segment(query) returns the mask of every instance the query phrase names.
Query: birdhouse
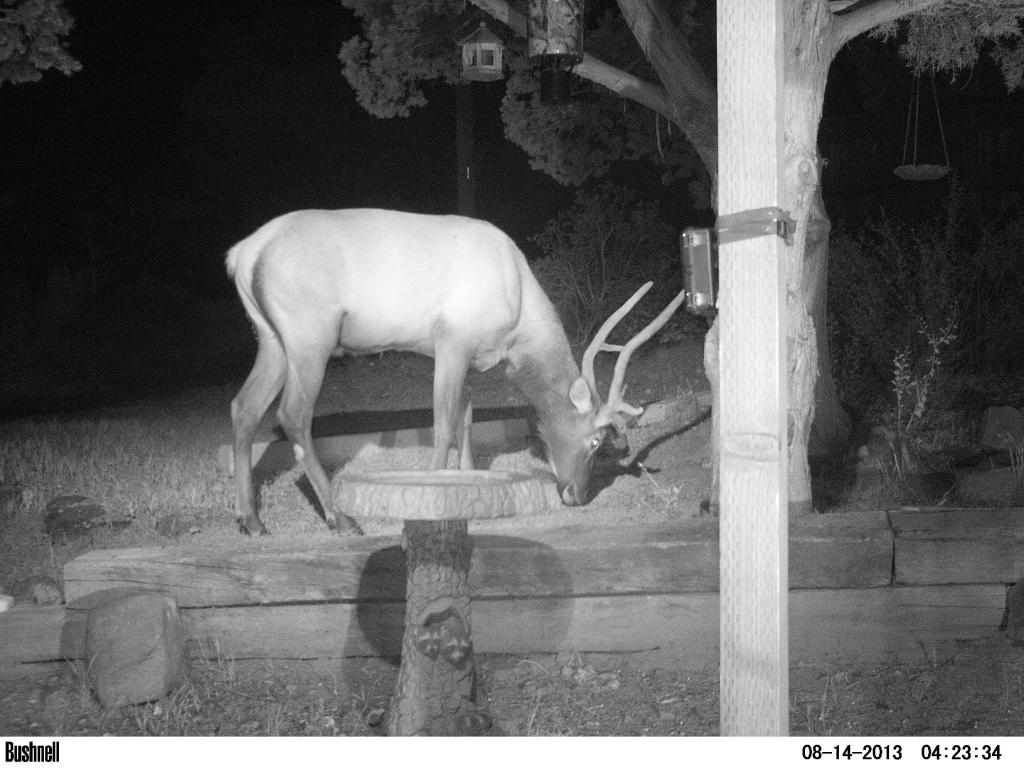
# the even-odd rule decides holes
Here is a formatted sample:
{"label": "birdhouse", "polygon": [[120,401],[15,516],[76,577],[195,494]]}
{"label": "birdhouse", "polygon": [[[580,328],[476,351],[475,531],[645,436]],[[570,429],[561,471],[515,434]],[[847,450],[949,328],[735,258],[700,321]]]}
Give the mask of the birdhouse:
{"label": "birdhouse", "polygon": [[462,73],[464,79],[474,81],[492,81],[501,79],[503,75],[503,45],[500,39],[488,29],[485,23],[481,22],[479,28],[459,42],[462,50]]}
{"label": "birdhouse", "polygon": [[583,0],[528,0],[527,33],[529,59],[540,68],[541,98],[544,103],[562,103],[569,100],[570,69],[583,60]]}

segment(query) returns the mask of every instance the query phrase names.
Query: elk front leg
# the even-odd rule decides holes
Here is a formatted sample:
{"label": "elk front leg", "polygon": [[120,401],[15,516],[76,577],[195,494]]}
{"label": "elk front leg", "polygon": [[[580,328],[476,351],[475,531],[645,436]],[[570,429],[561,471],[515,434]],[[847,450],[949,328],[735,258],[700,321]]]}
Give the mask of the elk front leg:
{"label": "elk front leg", "polygon": [[276,336],[269,328],[257,326],[259,348],[254,366],[243,386],[231,404],[233,431],[233,453],[236,488],[236,504],[235,515],[240,531],[246,534],[266,534],[267,530],[260,519],[256,510],[252,473],[252,444],[254,435],[260,421],[273,399],[280,391],[285,377],[286,361],[284,351]]}
{"label": "elk front leg", "polygon": [[[461,350],[443,349],[439,347],[436,354],[433,398],[434,420],[433,454],[430,469],[446,469],[449,449],[456,444],[456,429],[460,424],[464,424],[466,413],[464,409],[463,392],[468,365],[468,357]],[[462,447],[463,452],[469,452],[468,441]],[[471,466],[472,460],[470,456],[469,461]]]}

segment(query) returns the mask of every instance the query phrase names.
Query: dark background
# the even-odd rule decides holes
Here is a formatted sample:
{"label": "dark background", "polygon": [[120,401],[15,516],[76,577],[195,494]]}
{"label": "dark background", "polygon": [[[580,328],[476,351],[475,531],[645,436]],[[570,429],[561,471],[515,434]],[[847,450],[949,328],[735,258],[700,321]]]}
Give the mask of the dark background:
{"label": "dark background", "polygon": [[[9,370],[24,371],[0,396],[32,410],[89,388],[111,394],[154,385],[178,386],[234,380],[252,364],[252,339],[223,267],[225,249],[273,216],[303,207],[380,206],[435,213],[455,212],[456,193],[454,88],[441,85],[428,91],[432,104],[407,119],[378,120],[362,111],[342,75],[337,53],[343,41],[360,31],[356,20],[335,0],[181,0],[167,3],[69,0],[76,23],[69,46],[84,68],[71,78],[48,72],[40,83],[0,87],[0,293],[0,352]],[[839,55],[831,74],[820,135],[827,209],[835,222],[855,226],[881,209],[920,218],[942,212],[950,181],[908,184],[890,173],[901,160],[912,77],[891,46],[860,39]],[[935,76],[949,152],[959,178],[983,206],[1016,205],[1024,153],[1024,98],[1008,95],[993,67],[980,66],[968,73]],[[506,229],[530,254],[528,238],[570,201],[573,194],[529,166],[525,153],[504,140],[498,110],[504,83],[474,83],[476,213]],[[618,174],[663,200],[665,217],[677,226],[708,224],[712,213],[686,199],[683,185],[665,190],[650,182],[658,174],[633,166]],[[928,83],[922,101],[919,162],[942,162]],[[71,379],[79,383],[54,390],[51,384]]]}

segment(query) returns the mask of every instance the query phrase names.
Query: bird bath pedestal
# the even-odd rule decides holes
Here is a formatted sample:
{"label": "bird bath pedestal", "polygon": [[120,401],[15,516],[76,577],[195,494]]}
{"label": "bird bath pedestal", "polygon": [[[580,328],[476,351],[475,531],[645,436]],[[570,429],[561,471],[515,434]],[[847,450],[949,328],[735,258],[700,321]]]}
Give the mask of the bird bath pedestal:
{"label": "bird bath pedestal", "polygon": [[472,647],[469,578],[472,542],[467,529],[469,520],[512,516],[547,507],[543,485],[538,477],[508,472],[440,470],[436,471],[397,471],[342,475],[335,480],[335,501],[339,510],[356,517],[372,517],[404,520],[402,542],[407,558],[406,612],[400,669],[394,698],[388,716],[388,735],[473,735],[489,728],[489,722],[476,703],[475,671]]}

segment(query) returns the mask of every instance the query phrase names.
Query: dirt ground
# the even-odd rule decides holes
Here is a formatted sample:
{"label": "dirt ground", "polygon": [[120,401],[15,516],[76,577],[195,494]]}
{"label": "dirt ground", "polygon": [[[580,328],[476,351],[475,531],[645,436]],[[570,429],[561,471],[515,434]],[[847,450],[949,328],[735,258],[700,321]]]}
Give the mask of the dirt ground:
{"label": "dirt ground", "polygon": [[[191,681],[160,702],[103,709],[89,691],[82,665],[59,665],[16,680],[0,680],[0,735],[383,735],[383,715],[397,675],[396,659],[363,658],[315,661],[250,661],[234,659],[194,660]],[[718,731],[718,670],[666,668],[664,661],[644,654],[564,654],[559,655],[478,657],[478,701],[491,718],[493,735],[715,735]],[[1024,650],[998,638],[964,647],[951,660],[928,659],[874,667],[796,666],[791,670],[790,721],[793,735],[1024,735]],[[643,523],[701,514],[708,490],[707,419],[694,394],[707,388],[699,339],[642,350],[631,365],[628,399],[640,403],[671,398],[681,404],[669,420],[631,431],[631,469],[609,460],[598,471],[599,498],[584,510],[571,510],[535,525]],[[387,355],[332,365],[316,413],[390,411],[430,407],[431,362]],[[476,408],[518,404],[519,398],[497,373],[470,376],[470,388]],[[222,410],[235,392],[231,387],[192,392],[129,408],[200,409],[213,402]],[[599,380],[606,381],[611,360],[599,364]],[[263,434],[272,432],[272,417],[267,417]]]}

